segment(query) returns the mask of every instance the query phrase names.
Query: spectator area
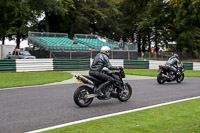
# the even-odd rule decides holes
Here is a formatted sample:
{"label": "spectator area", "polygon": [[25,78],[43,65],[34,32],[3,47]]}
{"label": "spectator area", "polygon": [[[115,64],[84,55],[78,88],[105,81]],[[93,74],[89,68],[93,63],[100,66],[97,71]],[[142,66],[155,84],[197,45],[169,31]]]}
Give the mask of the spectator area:
{"label": "spectator area", "polygon": [[79,43],[77,44],[73,44],[74,41],[68,38],[64,37],[29,37],[29,41],[30,41],[37,44],[42,47],[46,49],[47,50],[89,50],[89,47],[85,45]]}
{"label": "spectator area", "polygon": [[106,43],[98,39],[92,39],[80,38],[76,38],[77,42],[81,43],[82,44],[86,45],[91,48],[94,49],[99,49],[103,46],[107,46],[111,48],[112,49],[119,49],[119,46],[108,43]]}
{"label": "spectator area", "polygon": [[84,34],[75,34],[74,38],[76,39],[76,43],[74,45],[74,40],[69,39],[67,33],[59,33],[41,32],[29,32],[29,36],[28,37],[29,43],[33,44],[34,46],[40,48],[38,49],[43,48],[46,50],[58,50],[77,51],[86,51],[90,49],[94,50],[98,50],[103,46],[107,46],[111,48],[112,50],[117,49],[120,47],[111,41],[105,40],[106,41],[101,40],[101,37],[96,35]]}

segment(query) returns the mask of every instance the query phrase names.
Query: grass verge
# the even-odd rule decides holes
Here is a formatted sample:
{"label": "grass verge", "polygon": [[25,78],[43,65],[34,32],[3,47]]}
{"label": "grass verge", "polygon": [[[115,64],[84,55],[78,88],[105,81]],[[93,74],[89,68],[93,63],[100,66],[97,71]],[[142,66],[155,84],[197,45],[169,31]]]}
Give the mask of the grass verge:
{"label": "grass verge", "polygon": [[[145,76],[157,77],[158,73],[157,71],[159,70],[145,69],[126,69],[124,70],[126,74],[130,75],[134,75]],[[185,77],[200,77],[200,71],[189,70],[185,70]]]}
{"label": "grass verge", "polygon": [[131,113],[116,116],[92,121],[74,125],[69,126],[44,132],[42,133],[134,133],[188,133],[198,133],[200,130],[200,99],[196,99],[196,100],[187,101],[185,102],[168,105],[150,109]]}
{"label": "grass verge", "polygon": [[40,85],[49,83],[58,82],[72,78],[72,75],[70,73],[64,72],[49,71],[45,71],[43,72],[17,72],[0,73],[0,89],[3,88],[19,87],[23,86]]}

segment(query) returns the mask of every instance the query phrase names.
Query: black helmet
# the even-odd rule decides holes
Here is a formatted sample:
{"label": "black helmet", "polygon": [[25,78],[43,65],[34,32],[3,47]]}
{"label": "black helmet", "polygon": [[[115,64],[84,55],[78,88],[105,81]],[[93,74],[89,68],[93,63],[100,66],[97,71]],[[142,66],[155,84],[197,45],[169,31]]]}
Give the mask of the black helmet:
{"label": "black helmet", "polygon": [[174,54],[174,56],[175,58],[179,59],[179,58],[178,54]]}

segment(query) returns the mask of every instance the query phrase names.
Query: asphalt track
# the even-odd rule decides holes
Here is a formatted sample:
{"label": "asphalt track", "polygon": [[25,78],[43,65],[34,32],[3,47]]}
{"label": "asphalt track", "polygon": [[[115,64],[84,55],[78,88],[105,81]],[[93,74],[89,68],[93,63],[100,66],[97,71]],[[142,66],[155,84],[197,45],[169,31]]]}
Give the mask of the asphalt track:
{"label": "asphalt track", "polygon": [[76,88],[82,84],[62,84],[42,86],[32,87],[27,87],[14,89],[0,90],[0,133],[21,133],[35,130],[57,125],[65,123],[98,116],[129,110],[162,103],[182,99],[193,97],[200,96],[200,90],[199,86],[200,78],[186,78],[181,84],[173,83],[167,83],[163,85],[158,85],[155,79],[151,79],[135,80],[128,81],[131,85],[133,89],[133,94],[131,98],[128,102],[123,103],[116,99],[112,99],[104,101],[102,101],[95,99],[90,107],[84,108],[80,108],[75,105],[73,99],[73,94]]}

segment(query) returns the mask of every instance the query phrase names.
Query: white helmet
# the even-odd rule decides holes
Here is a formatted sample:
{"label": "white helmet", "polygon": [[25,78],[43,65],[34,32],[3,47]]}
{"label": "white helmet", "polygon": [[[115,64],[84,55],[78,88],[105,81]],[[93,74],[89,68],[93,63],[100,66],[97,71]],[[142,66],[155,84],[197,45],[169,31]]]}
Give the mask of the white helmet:
{"label": "white helmet", "polygon": [[108,56],[109,56],[109,52],[112,50],[107,46],[102,46],[100,52],[106,54]]}
{"label": "white helmet", "polygon": [[175,56],[178,60],[179,58],[178,54],[174,54],[174,58]]}

